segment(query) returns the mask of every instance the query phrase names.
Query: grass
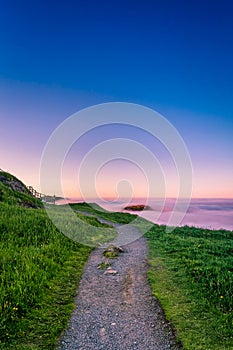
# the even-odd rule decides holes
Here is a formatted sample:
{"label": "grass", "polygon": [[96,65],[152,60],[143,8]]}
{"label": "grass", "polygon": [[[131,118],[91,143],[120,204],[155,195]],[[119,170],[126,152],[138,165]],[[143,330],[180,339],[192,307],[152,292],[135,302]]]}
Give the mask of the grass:
{"label": "grass", "polygon": [[[186,227],[177,228],[168,234],[163,226],[152,225],[147,221],[129,213],[113,213],[105,211],[97,205],[84,203],[70,204],[74,212],[69,211],[67,206],[49,206],[47,212],[55,221],[58,227],[65,231],[66,236],[59,231],[49,218],[45,210],[24,208],[31,205],[39,208],[42,204],[28,193],[15,192],[0,181],[0,232],[1,236],[0,249],[0,350],[21,350],[54,349],[61,332],[65,329],[74,305],[77,286],[83,272],[83,268],[92,248],[79,242],[95,246],[113,240],[117,232],[108,225],[100,223],[97,218],[101,217],[108,221],[124,224],[131,223],[145,232],[149,247],[149,255],[148,259],[150,266],[148,277],[154,294],[161,303],[167,317],[172,323],[178,338],[186,350],[229,350],[233,348],[232,320],[233,308],[232,296],[233,292],[233,232],[223,230],[215,231]],[[105,268],[107,263],[102,262],[98,268]],[[12,175],[0,172],[10,180]]]}
{"label": "grass", "polygon": [[[23,349],[54,349],[58,338],[66,326],[74,305],[74,299],[78,282],[81,277],[84,265],[92,248],[75,242],[63,235],[53,224],[43,209],[32,209],[20,207],[16,205],[0,202],[0,230],[1,234],[0,255],[0,349]],[[85,217],[81,215],[80,219],[83,224],[75,228],[77,232],[82,231],[82,236],[89,235],[89,227],[95,232],[95,228],[103,227],[113,234],[113,230],[92,217]],[[73,226],[71,221],[68,225]],[[97,238],[101,241],[101,237]]]}
{"label": "grass", "polygon": [[94,203],[88,203],[82,202],[84,203],[75,203],[68,205],[74,210],[80,211],[82,212],[91,214],[96,215],[106,220],[108,220],[114,223],[127,224],[131,223],[131,222],[137,218],[137,215],[131,214],[129,213],[111,212],[105,210],[96,204]]}
{"label": "grass", "polygon": [[104,270],[108,268],[109,267],[111,267],[111,264],[106,262],[100,262],[97,267],[99,269]]}
{"label": "grass", "polygon": [[233,288],[233,232],[223,230],[215,231],[186,227],[177,228],[170,233],[166,232],[164,226],[155,225],[146,235],[149,245],[149,259],[150,269],[148,277],[154,294],[161,303],[169,320],[173,325],[176,331],[178,340],[182,342],[185,350],[216,350],[233,348],[232,316],[233,306],[232,296]]}
{"label": "grass", "polygon": [[101,223],[96,217],[92,216],[87,216],[74,211],[70,209],[68,205],[63,206],[49,205],[47,209],[47,212],[54,223],[59,229],[62,232],[68,237],[75,241],[86,245],[95,246],[100,246],[105,243],[109,242],[115,238],[117,233],[115,229],[111,226],[105,223]]}
{"label": "grass", "polygon": [[38,199],[33,197],[30,193],[30,192],[22,182],[10,174],[5,172],[0,171],[0,178],[1,176],[4,178],[9,181],[10,180],[16,181],[21,184],[24,189],[25,192],[22,192],[14,191],[10,186],[6,186],[3,182],[0,181],[0,202],[9,203],[7,204],[26,206],[43,207],[43,206],[42,202]]}

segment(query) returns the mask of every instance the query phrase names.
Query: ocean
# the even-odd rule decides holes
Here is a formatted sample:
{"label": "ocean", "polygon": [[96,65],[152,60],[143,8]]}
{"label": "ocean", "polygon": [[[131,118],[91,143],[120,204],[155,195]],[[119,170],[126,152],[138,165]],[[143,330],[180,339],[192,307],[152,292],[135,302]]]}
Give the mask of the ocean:
{"label": "ocean", "polygon": [[[178,215],[182,220],[175,226],[185,226],[185,225],[211,229],[220,229],[233,230],[233,199],[191,199],[190,203],[185,200],[180,200],[178,205],[174,211],[174,206],[177,200],[170,198],[165,200],[154,198],[148,199],[142,198],[114,200],[110,199],[106,200],[94,198],[92,199],[85,199],[86,202],[98,204],[105,209],[111,211],[125,212],[124,207],[128,205],[139,204],[148,205],[150,209],[139,212],[131,212],[141,216],[149,220],[154,223],[165,225],[169,224],[171,221],[171,215]],[[85,201],[78,199],[67,199],[67,202],[73,203],[74,202],[80,202]],[[57,204],[63,204],[65,200],[57,201]]]}

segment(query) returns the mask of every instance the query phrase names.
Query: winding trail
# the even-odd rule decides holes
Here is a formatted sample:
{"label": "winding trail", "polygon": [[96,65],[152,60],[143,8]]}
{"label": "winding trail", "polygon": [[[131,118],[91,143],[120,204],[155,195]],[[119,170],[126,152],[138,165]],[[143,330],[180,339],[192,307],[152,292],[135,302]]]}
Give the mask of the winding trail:
{"label": "winding trail", "polygon": [[117,224],[116,227],[121,238],[124,233],[127,240],[131,241],[133,236],[136,240],[123,246],[124,252],[120,254],[117,258],[110,260],[112,269],[118,272],[115,274],[105,274],[106,270],[97,269],[98,264],[106,260],[103,256],[103,248],[95,249],[91,254],[81,279],[76,300],[76,306],[69,323],[68,328],[62,336],[59,343],[58,350],[98,350],[102,349],[107,350],[151,350],[180,349],[182,348],[177,344],[171,327],[165,320],[163,311],[159,303],[152,295],[150,287],[147,281],[147,272],[148,266],[146,261],[148,250],[146,239],[140,236],[139,230],[133,226],[127,225],[127,232],[124,232]]}

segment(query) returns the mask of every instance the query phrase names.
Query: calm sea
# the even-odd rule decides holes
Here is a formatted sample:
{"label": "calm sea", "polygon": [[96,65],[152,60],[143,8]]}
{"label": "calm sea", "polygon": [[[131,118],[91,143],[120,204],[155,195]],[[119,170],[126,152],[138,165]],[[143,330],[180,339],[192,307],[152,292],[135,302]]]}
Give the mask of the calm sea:
{"label": "calm sea", "polygon": [[[180,227],[185,225],[205,228],[214,229],[220,229],[233,230],[233,199],[192,199],[189,204],[183,199],[176,208],[175,212],[180,213],[184,212],[184,216],[182,220],[179,224]],[[137,204],[147,204],[151,209],[135,213],[157,224],[165,224],[169,223],[169,219],[174,212],[175,199],[166,199],[166,201],[159,199],[151,199],[147,200],[144,198],[137,198],[129,201],[125,199],[115,201],[111,200],[89,199],[88,202],[95,202],[105,209],[111,211],[124,212],[124,207],[128,205]],[[70,202],[81,202],[84,200],[77,199],[67,200]],[[65,201],[58,201],[57,205],[62,203]]]}

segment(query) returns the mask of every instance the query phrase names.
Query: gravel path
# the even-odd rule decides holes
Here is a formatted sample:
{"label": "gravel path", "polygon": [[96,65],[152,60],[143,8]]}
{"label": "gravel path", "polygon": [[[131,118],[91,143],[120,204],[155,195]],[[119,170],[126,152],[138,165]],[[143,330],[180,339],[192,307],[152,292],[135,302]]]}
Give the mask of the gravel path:
{"label": "gravel path", "polygon": [[[151,290],[147,281],[147,264],[146,260],[148,251],[146,239],[141,237],[135,241],[123,246],[124,251],[116,258],[110,260],[112,269],[118,272],[116,274],[106,273],[107,270],[98,269],[98,264],[106,260],[103,256],[103,248],[95,249],[91,254],[87,264],[79,286],[76,302],[76,307],[70,320],[68,328],[61,338],[58,349],[61,350],[98,350],[102,349],[107,350],[151,350],[180,349],[176,344],[174,335],[170,326],[165,320],[164,315],[159,303],[152,297]],[[136,237],[140,235],[136,228],[128,226],[127,233]],[[122,235],[121,231],[118,235]]]}

